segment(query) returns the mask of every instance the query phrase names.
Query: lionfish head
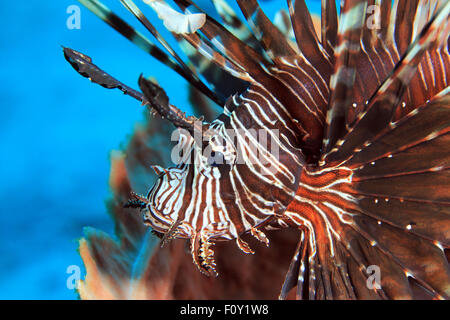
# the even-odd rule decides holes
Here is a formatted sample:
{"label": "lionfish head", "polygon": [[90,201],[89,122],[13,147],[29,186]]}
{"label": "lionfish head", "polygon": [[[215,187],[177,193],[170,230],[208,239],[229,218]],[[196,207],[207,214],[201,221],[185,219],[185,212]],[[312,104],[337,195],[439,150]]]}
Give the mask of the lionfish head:
{"label": "lionfish head", "polygon": [[[226,208],[230,205],[220,192],[221,177],[234,167],[233,159],[226,161],[223,151],[211,151],[210,156],[205,156],[203,145],[198,145],[190,134],[180,130],[178,144],[175,148],[182,147],[181,153],[186,152],[178,159],[179,165],[165,169],[159,166],[152,166],[159,177],[147,195],[148,203],[144,210],[144,220],[154,230],[163,235],[163,244],[172,239],[177,238],[190,239],[193,260],[200,269],[207,274],[215,274],[215,265],[211,246],[214,240],[224,240],[231,239],[234,231],[226,216]],[[211,147],[212,143],[207,143],[207,148]]]}

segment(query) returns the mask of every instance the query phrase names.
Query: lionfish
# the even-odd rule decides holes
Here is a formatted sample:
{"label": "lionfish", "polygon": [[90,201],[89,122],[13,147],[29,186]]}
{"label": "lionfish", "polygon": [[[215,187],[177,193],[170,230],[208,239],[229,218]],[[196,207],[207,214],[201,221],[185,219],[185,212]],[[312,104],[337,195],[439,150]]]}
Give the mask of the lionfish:
{"label": "lionfish", "polygon": [[[213,246],[232,239],[245,254],[255,253],[244,237],[253,237],[269,247],[270,230],[278,230],[278,238],[295,229],[296,246],[293,257],[289,246],[278,245],[271,261],[254,259],[250,264],[233,252],[219,258],[235,263],[224,272],[237,291],[246,289],[239,286],[241,272],[256,262],[260,265],[251,269],[274,285],[280,272],[288,272],[280,284],[279,299],[367,299],[450,298],[450,167],[449,24],[450,2],[431,0],[341,0],[339,16],[335,0],[323,0],[319,31],[315,26],[304,0],[289,0],[280,23],[275,24],[267,17],[256,0],[236,0],[248,25],[241,21],[234,9],[223,0],[211,0],[222,22],[215,19],[191,0],[174,0],[176,7],[162,0],[146,0],[178,42],[190,60],[188,65],[164,39],[132,0],[120,1],[161,44],[166,53],[97,0],[79,0],[82,4],[131,41],[185,78],[196,91],[224,109],[215,120],[208,122],[202,117],[189,116],[173,105],[161,87],[149,78],[139,77],[140,92],[120,82],[96,66],[88,56],[64,47],[65,57],[80,74],[107,88],[118,88],[179,128],[178,143],[182,150],[179,163],[169,168],[153,166],[158,176],[146,197],[132,192],[123,162],[115,161],[116,172],[112,183],[116,191],[131,194],[125,207],[140,209],[145,222],[165,243],[178,238],[188,239],[194,264],[206,275],[217,275],[221,265],[215,261]],[[201,286],[211,280],[186,273],[178,277],[180,282],[198,281],[193,285],[174,284],[176,276],[170,263],[170,251],[156,251],[143,277],[152,278],[154,290],[178,290],[178,297],[195,298],[195,289],[202,293],[201,298],[218,297],[211,292],[222,290]],[[106,269],[106,258],[98,254],[99,246],[113,257],[133,246],[128,234],[129,239],[119,248],[106,241],[84,256],[98,261],[98,269]],[[109,271],[116,276],[131,266],[128,257]],[[126,226],[119,230],[143,230],[121,214]],[[380,271],[379,283],[367,279],[374,266]],[[173,287],[168,289],[157,280],[164,274]],[[98,270],[94,272],[91,263],[86,276],[98,279]],[[266,142],[253,135],[254,131],[267,133]],[[280,258],[290,254],[288,266],[283,267]],[[196,132],[201,132],[201,139],[194,139]],[[149,134],[151,128],[137,133]]]}

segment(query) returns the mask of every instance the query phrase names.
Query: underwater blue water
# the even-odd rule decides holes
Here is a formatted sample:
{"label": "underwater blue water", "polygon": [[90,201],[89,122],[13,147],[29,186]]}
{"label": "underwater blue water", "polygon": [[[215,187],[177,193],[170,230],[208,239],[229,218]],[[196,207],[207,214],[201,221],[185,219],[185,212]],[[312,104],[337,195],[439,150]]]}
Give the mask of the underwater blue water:
{"label": "underwater blue water", "polygon": [[[137,122],[143,119],[142,110],[137,102],[115,90],[107,90],[78,75],[63,58],[61,45],[65,45],[91,56],[96,64],[127,84],[135,87],[140,72],[157,78],[161,86],[167,91],[172,103],[189,112],[186,84],[179,76],[133,45],[85,9],[81,7],[81,29],[69,30],[66,25],[68,5],[79,5],[75,0],[41,1],[3,1],[0,10],[0,64],[0,73],[0,299],[77,299],[75,290],[67,288],[67,268],[72,265],[84,266],[77,252],[77,239],[81,237],[83,227],[90,226],[112,233],[113,225],[107,213],[104,202],[108,197],[109,152],[121,147]],[[103,1],[135,26],[140,26],[118,1]],[[284,0],[261,1],[267,14],[272,19],[276,8],[286,5]],[[320,0],[308,1],[308,6],[315,12],[320,12]],[[197,3],[208,3],[204,0]]]}

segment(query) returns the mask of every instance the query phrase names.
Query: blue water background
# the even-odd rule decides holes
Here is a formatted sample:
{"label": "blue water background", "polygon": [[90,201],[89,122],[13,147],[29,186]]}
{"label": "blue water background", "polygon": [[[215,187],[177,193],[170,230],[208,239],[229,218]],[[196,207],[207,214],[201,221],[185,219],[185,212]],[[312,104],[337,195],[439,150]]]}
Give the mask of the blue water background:
{"label": "blue water background", "polygon": [[[61,45],[69,46],[93,57],[95,63],[124,82],[135,87],[139,73],[156,77],[170,97],[172,103],[189,112],[186,84],[178,75],[149,56],[115,32],[86,9],[81,8],[81,30],[70,30],[66,27],[67,7],[79,3],[73,0],[43,1],[4,1],[0,8],[0,58],[1,64],[0,109],[0,299],[77,299],[77,294],[66,286],[68,265],[84,266],[77,252],[77,239],[82,236],[82,227],[91,226],[112,233],[113,225],[106,211],[105,202],[109,195],[108,178],[110,165],[109,156],[111,150],[120,148],[126,141],[136,123],[142,120],[142,110],[138,103],[115,90],[107,90],[78,75],[63,58]],[[144,33],[146,33],[118,1],[103,1]],[[286,4],[285,0],[263,1],[262,6],[271,19],[274,15],[275,9]],[[320,12],[320,1],[308,1],[308,6],[315,12]],[[151,11],[147,11],[154,22],[156,18]],[[147,9],[137,0],[142,8]]]}

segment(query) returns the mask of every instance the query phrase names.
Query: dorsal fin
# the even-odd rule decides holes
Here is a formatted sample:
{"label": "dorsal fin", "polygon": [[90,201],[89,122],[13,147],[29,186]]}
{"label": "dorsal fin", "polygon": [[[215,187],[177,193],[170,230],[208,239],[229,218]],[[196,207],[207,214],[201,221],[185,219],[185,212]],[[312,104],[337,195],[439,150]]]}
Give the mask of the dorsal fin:
{"label": "dorsal fin", "polygon": [[256,36],[260,41],[268,55],[273,59],[286,56],[295,56],[296,54],[295,50],[291,47],[289,43],[279,30],[272,23],[264,13],[256,0],[236,0],[240,7],[251,28],[252,28]]}
{"label": "dorsal fin", "polygon": [[[211,43],[226,57],[232,62],[247,72],[250,76],[254,78],[265,74],[264,67],[268,62],[261,54],[240,40],[210,16],[206,15],[206,22],[196,33],[202,32]],[[198,10],[201,10],[191,2],[193,1],[183,0],[174,0],[175,3],[184,11],[188,10],[191,5]]]}
{"label": "dorsal fin", "polygon": [[[223,66],[214,61],[213,61],[208,58],[197,48],[193,46],[185,39],[179,36],[176,37],[176,38],[180,47],[200,74],[204,77],[211,87],[219,97],[225,100],[237,92],[243,92],[248,86],[248,82],[242,80],[234,76],[228,71],[224,70]],[[195,88],[191,86],[191,90]],[[194,107],[195,103],[193,103]]]}
{"label": "dorsal fin", "polygon": [[226,28],[235,36],[239,39],[247,44],[256,50],[260,49],[259,42],[251,31],[238,17],[236,13],[232,7],[224,0],[211,0],[215,7],[217,12],[222,19]]}
{"label": "dorsal fin", "polygon": [[327,69],[331,66],[329,59],[320,42],[315,31],[312,19],[304,0],[288,0],[289,11],[293,27],[298,48],[303,54],[316,68],[320,69],[322,74],[324,74],[323,65],[328,66]]}
{"label": "dorsal fin", "polygon": [[118,16],[102,3],[97,0],[79,0],[82,4],[97,16],[137,46],[179,74],[199,90],[219,105],[221,106],[225,103],[216,96],[214,92],[210,89],[196,77],[193,71],[179,63],[176,59],[168,55],[148,39]]}
{"label": "dorsal fin", "polygon": [[[182,38],[184,39],[208,60],[214,63],[237,78],[245,80],[250,80],[249,76],[242,67],[241,67],[224,55],[220,53],[211,41],[200,33],[196,32],[198,29],[194,30],[191,32],[175,32],[169,29],[177,39]],[[168,12],[164,12],[164,16],[167,21],[176,21],[181,14],[171,8],[171,6],[164,1],[160,1],[161,5],[164,10],[171,10]],[[183,0],[179,2],[180,8],[189,15],[187,8]],[[159,14],[161,14],[160,7],[151,7]],[[206,21],[206,14],[202,13],[204,16]],[[145,22],[145,16],[144,24],[149,24],[149,22]],[[202,29],[200,25],[199,29]],[[151,0],[149,3],[152,4]]]}
{"label": "dorsal fin", "polygon": [[381,2],[380,11],[380,31],[381,37],[386,43],[389,27],[389,21],[391,12],[392,4],[391,0],[384,0]]}
{"label": "dorsal fin", "polygon": [[[180,34],[172,32],[175,38],[179,43],[182,49],[196,68],[195,71],[203,75],[210,84],[216,95],[223,101],[231,94],[237,92],[226,90],[238,87],[241,91],[244,83],[238,79],[248,80],[248,76],[245,72],[217,52],[206,39],[190,34]],[[185,65],[183,61],[170,46],[131,0],[120,0],[141,22],[170,53],[179,63],[184,69],[191,70]],[[193,74],[193,77],[198,80],[197,74]],[[227,81],[227,85],[223,85],[223,81]],[[235,86],[230,84],[235,82]],[[194,50],[190,50],[193,46]]]}
{"label": "dorsal fin", "polygon": [[399,54],[401,55],[405,52],[409,45],[412,41],[413,27],[412,29],[411,24],[414,20],[415,15],[418,8],[418,0],[398,0],[397,12],[395,26],[394,35],[395,43],[398,49]]}
{"label": "dorsal fin", "polygon": [[334,51],[334,47],[336,46],[337,40],[338,20],[336,4],[335,0],[322,0],[321,31],[321,42],[323,46],[332,58]]}
{"label": "dorsal fin", "polygon": [[157,30],[144,15],[138,7],[134,3],[132,0],[121,0],[121,2],[152,34],[170,54],[176,61],[183,70],[189,77],[189,81],[193,86],[201,91],[211,98],[217,103],[222,106],[224,102],[215,94],[213,90],[209,89],[198,77],[194,70],[190,69],[172,48],[159,33]]}
{"label": "dorsal fin", "polygon": [[330,88],[332,92],[329,105],[329,110],[327,114],[327,125],[323,143],[325,152],[328,152],[334,145],[346,132],[346,120],[349,107],[352,103],[352,95],[356,74],[356,63],[360,50],[360,41],[366,13],[367,1],[361,0],[345,1],[341,12],[338,33],[338,44],[334,51],[335,59],[335,68],[334,73],[330,80]]}

